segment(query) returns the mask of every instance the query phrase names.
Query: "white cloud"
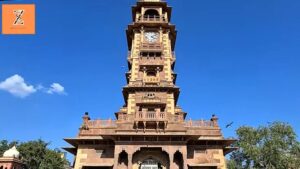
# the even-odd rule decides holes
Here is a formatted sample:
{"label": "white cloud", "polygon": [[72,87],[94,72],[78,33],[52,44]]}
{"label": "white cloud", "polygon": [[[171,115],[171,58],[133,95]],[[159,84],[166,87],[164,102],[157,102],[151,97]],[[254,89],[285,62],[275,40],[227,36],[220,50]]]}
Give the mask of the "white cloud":
{"label": "white cloud", "polygon": [[15,75],[14,75],[1,82],[0,83],[0,90],[3,90],[8,92],[17,97],[24,98],[36,92],[38,90],[33,86],[25,83],[24,78],[17,74]]}
{"label": "white cloud", "polygon": [[55,94],[53,93],[60,94],[66,94],[64,87],[58,83],[53,83],[47,91],[48,94]]}
{"label": "white cloud", "polygon": [[26,83],[23,77],[17,74],[14,75],[1,82],[0,83],[0,90],[2,90],[8,92],[13,95],[20,98],[24,98],[32,94],[37,92],[41,92],[49,94],[56,94],[64,95],[68,94],[66,93],[64,88],[61,84],[57,83],[52,83],[50,87],[48,88],[40,84],[35,86]]}

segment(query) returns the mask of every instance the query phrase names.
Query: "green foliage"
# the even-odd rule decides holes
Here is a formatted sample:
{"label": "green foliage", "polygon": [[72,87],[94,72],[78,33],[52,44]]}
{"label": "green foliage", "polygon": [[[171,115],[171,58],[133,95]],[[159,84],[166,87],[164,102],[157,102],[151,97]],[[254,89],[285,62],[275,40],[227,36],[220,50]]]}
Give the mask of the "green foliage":
{"label": "green foliage", "polygon": [[227,169],[242,169],[242,167],[237,164],[234,160],[227,160]]}
{"label": "green foliage", "polygon": [[10,143],[6,140],[1,140],[0,143],[0,156],[2,156],[4,152],[13,146],[18,144],[18,142],[13,141],[15,142],[10,142]]}
{"label": "green foliage", "polygon": [[4,152],[9,149],[9,144],[7,140],[1,140],[0,143],[0,155],[3,155]]}
{"label": "green foliage", "polygon": [[41,140],[36,140],[38,141],[31,141],[24,143],[22,143],[17,147],[18,149],[19,150],[24,162],[25,162],[26,166],[30,166],[30,169],[39,169],[39,167],[43,160],[46,153],[47,148],[48,144]]}
{"label": "green foliage", "polygon": [[19,143],[15,142],[9,143],[5,140],[0,141],[0,152],[3,151],[3,152],[10,148],[13,145],[17,145],[17,148],[19,151],[23,161],[28,169],[64,169],[66,164],[68,164],[66,160],[62,158],[61,157],[61,152],[57,150],[52,150],[46,147],[50,144],[38,139],[40,140],[31,141],[17,144]]}
{"label": "green foliage", "polygon": [[256,128],[244,126],[239,128],[237,131],[238,139],[239,140],[235,145],[240,148],[231,154],[230,160],[228,162],[228,168],[237,169],[300,169],[300,144],[297,140],[297,137],[293,129],[290,125],[283,123],[278,122],[274,122],[265,127],[260,127]]}
{"label": "green foliage", "polygon": [[46,153],[44,157],[43,161],[42,161],[40,166],[39,169],[51,169],[49,168],[58,169],[64,169],[64,165],[66,165],[66,161],[65,160],[61,158],[61,152],[53,150],[46,150]]}

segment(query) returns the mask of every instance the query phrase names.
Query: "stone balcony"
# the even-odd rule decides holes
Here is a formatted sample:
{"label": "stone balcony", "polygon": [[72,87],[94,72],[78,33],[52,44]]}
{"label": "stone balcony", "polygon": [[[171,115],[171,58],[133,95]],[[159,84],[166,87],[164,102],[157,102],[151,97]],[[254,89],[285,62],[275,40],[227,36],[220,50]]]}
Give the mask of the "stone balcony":
{"label": "stone balcony", "polygon": [[[183,114],[168,114],[164,112],[138,112],[134,114],[127,114],[123,112],[117,113],[117,120],[107,119],[109,120],[102,120],[98,119],[94,120],[90,120],[89,116],[86,114],[83,118],[83,123],[80,128],[79,137],[89,136],[114,135],[122,131],[133,134],[138,134],[133,126],[139,122],[146,124],[147,123],[151,124],[158,122],[165,125],[163,130],[167,133],[179,132],[185,135],[193,135],[197,134],[209,136],[210,135],[220,135],[220,129],[218,125],[216,117],[212,117],[211,120],[185,120]],[[152,131],[155,132],[155,130]]]}
{"label": "stone balcony", "polygon": [[187,127],[193,128],[202,127],[214,127],[214,125],[215,125],[213,121],[201,120],[186,120],[184,126]]}
{"label": "stone balcony", "polygon": [[138,17],[137,22],[141,22],[144,23],[142,22],[153,23],[166,23],[168,22],[166,18],[163,16],[157,16],[153,15],[155,16],[147,15],[141,15],[143,16],[139,16],[139,19]]}
{"label": "stone balcony", "polygon": [[169,116],[165,115],[168,113],[164,112],[145,112],[139,111],[141,112],[138,112],[134,115],[130,114],[120,113],[118,114],[118,118],[117,122],[121,122],[138,121],[166,121],[183,122],[184,120],[184,119],[183,115],[173,115]]}
{"label": "stone balcony", "polygon": [[145,77],[144,76],[143,81],[144,85],[146,83],[156,83],[156,84],[160,82],[160,77],[155,77],[149,76],[151,77]]}
{"label": "stone balcony", "polygon": [[153,86],[153,84],[156,86],[163,87],[174,87],[174,83],[173,82],[169,82],[164,80],[160,80],[158,84],[156,81],[156,83],[149,83],[149,79],[148,78],[148,82],[145,83],[144,80],[140,79],[139,79],[135,81],[131,81],[129,84],[129,87],[136,87]]}
{"label": "stone balcony", "polygon": [[[137,112],[134,119],[140,121],[156,121],[165,120],[177,122],[184,122],[184,127],[194,128],[209,127],[218,127],[218,123],[212,120],[184,120],[183,116],[177,115],[173,115],[172,114],[173,118],[167,118],[166,113],[164,112]],[[89,120],[86,124],[81,127],[85,128],[113,128],[117,127],[117,122],[126,121],[131,121],[132,118],[129,117],[133,115],[124,114],[120,114],[118,120],[110,120],[112,119],[104,120],[97,119],[95,120]]]}
{"label": "stone balcony", "polygon": [[155,52],[159,52],[163,51],[163,47],[162,43],[141,43],[140,48],[141,51]]}
{"label": "stone balcony", "polygon": [[140,65],[142,66],[146,65],[144,66],[148,66],[150,65],[157,66],[164,65],[164,60],[160,57],[140,57],[139,62]]}
{"label": "stone balcony", "polygon": [[112,119],[104,120],[96,119],[98,120],[89,120],[87,124],[88,127],[91,128],[112,128],[117,127],[116,120],[110,120]]}
{"label": "stone balcony", "polygon": [[166,113],[164,112],[137,112],[136,114],[135,121],[165,121],[167,120],[166,115]]}
{"label": "stone balcony", "polygon": [[[142,103],[165,103],[161,101],[163,100],[162,99],[158,97],[151,98],[145,97],[144,97],[141,99]],[[137,101],[138,103],[138,100]]]}

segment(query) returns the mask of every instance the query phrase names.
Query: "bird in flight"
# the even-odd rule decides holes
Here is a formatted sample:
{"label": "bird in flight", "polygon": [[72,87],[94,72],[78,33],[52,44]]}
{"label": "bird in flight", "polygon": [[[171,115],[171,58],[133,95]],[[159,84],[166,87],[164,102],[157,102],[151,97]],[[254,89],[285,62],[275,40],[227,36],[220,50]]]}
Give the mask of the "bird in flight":
{"label": "bird in flight", "polygon": [[233,123],[232,121],[231,123],[227,124],[226,127],[227,128],[231,127]]}

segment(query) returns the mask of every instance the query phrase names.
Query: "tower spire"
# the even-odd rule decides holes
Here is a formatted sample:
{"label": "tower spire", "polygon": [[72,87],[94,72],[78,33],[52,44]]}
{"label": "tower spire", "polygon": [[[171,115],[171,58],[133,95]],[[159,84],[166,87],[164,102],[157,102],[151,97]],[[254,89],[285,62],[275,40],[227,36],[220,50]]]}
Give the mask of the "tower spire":
{"label": "tower spire", "polygon": [[126,31],[128,46],[128,54],[126,55],[128,63],[128,71],[126,74],[126,85],[123,89],[122,93],[125,101],[125,105],[121,107],[119,111],[115,113],[116,120],[93,120],[86,114],[83,119],[83,124],[80,129],[78,137],[74,139],[65,139],[75,147],[65,149],[77,155],[74,169],[89,169],[90,166],[110,169],[163,168],[177,169],[198,168],[211,168],[226,169],[226,167],[224,155],[232,150],[229,146],[234,140],[225,140],[222,135],[218,122],[218,118],[214,116],[209,120],[186,120],[186,113],[177,104],[179,93],[179,87],[176,86],[176,81],[177,75],[174,70],[176,58],[174,52],[177,32],[175,25],[171,24],[171,9],[165,1],[161,0],[140,0],[132,8],[132,16],[133,22],[130,23]]}

